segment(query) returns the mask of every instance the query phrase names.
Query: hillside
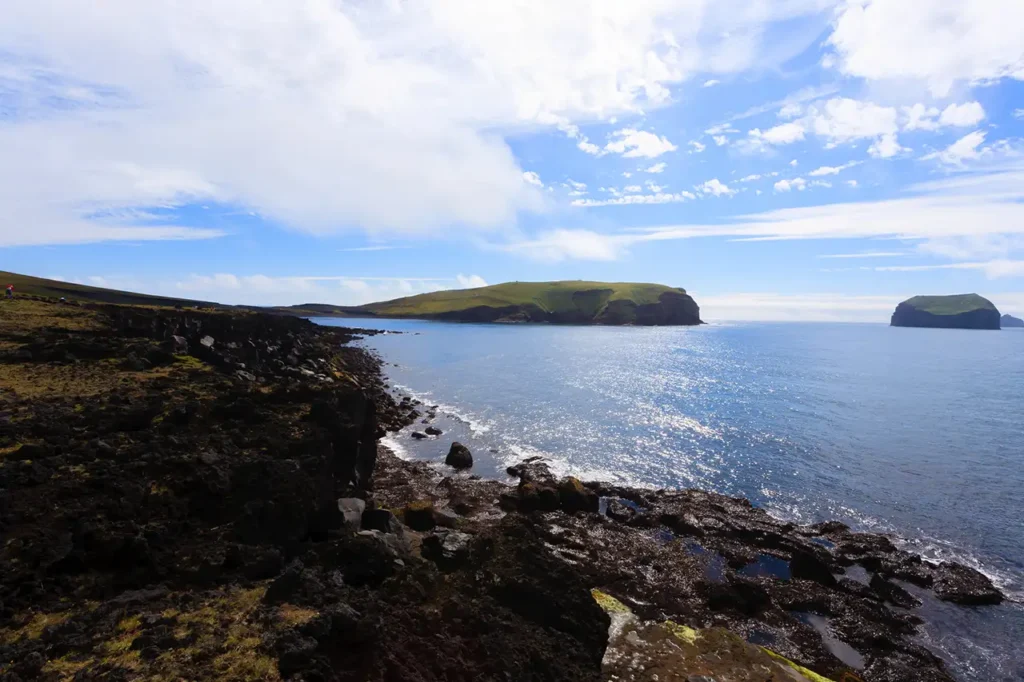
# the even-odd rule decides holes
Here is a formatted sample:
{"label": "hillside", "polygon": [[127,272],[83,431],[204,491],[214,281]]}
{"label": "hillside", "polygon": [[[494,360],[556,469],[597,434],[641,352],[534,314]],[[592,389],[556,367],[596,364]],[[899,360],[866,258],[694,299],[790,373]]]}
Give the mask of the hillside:
{"label": "hillside", "polygon": [[346,309],[351,315],[365,314],[383,317],[404,317],[476,322],[544,322],[572,324],[700,325],[699,307],[683,289],[654,284],[575,281],[554,282],[514,282],[472,289],[434,292]]}
{"label": "hillside", "polygon": [[128,305],[139,305],[173,307],[191,307],[198,306],[207,307],[216,305],[208,302],[157,296],[102,288],[0,271],[0,284],[3,288],[12,283],[18,296],[38,296],[50,298],[66,298],[71,300]]}
{"label": "hillside", "polygon": [[984,329],[1000,329],[1000,314],[994,305],[988,300],[976,294],[964,294],[945,296],[915,296],[899,304],[892,315],[891,326],[941,328]]}

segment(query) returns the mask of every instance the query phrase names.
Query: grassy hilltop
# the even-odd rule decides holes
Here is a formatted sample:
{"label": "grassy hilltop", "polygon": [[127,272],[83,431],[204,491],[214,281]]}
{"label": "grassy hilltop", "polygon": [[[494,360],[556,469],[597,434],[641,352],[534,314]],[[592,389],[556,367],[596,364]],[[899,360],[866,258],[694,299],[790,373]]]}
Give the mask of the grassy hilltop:
{"label": "grassy hilltop", "polygon": [[957,315],[977,310],[996,310],[995,306],[988,300],[977,294],[962,294],[960,295],[938,296],[916,296],[906,301],[907,304],[921,311],[934,315]]}
{"label": "grassy hilltop", "polygon": [[891,326],[942,328],[982,329],[1000,329],[1000,314],[996,307],[988,300],[976,294],[963,294],[944,296],[915,296],[899,304],[892,315]]}
{"label": "grassy hilltop", "polygon": [[0,287],[5,288],[10,284],[14,284],[16,296],[39,296],[49,298],[66,298],[72,300],[127,305],[138,305],[172,307],[178,306],[189,307],[199,305],[205,307],[215,305],[208,302],[157,296],[108,289],[0,271]]}
{"label": "grassy hilltop", "polygon": [[543,322],[597,324],[699,324],[699,309],[684,289],[644,283],[613,283],[582,281],[558,281],[554,282],[515,282],[470,289],[428,293],[347,309],[348,314],[367,314],[384,317],[404,317],[489,322]]}

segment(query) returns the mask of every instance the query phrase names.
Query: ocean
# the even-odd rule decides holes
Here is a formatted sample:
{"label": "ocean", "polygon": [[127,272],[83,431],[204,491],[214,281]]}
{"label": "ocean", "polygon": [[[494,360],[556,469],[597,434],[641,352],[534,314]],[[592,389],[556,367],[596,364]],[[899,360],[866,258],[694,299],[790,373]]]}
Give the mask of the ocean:
{"label": "ocean", "polygon": [[558,473],[657,488],[696,487],[747,498],[779,517],[803,523],[836,518],[858,529],[892,534],[902,546],[933,560],[955,559],[987,573],[1014,601],[1001,607],[969,609],[927,601],[921,615],[929,621],[921,641],[946,660],[960,681],[1010,682],[1024,679],[1024,329],[998,332],[893,328],[880,324],[800,323],[742,323],[656,328],[465,324],[399,320],[315,319],[316,323],[404,332],[368,337],[363,343],[381,354],[392,386],[440,409],[435,424],[446,432],[436,440],[415,441],[408,435],[418,424],[386,441],[401,456],[440,462],[454,439],[472,450],[478,475],[505,478],[504,468],[530,455],[546,455]]}

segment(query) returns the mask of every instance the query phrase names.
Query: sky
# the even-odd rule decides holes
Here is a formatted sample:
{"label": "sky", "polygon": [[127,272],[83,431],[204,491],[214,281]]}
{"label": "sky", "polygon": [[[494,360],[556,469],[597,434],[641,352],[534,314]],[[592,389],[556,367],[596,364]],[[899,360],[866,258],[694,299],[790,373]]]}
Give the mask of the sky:
{"label": "sky", "polygon": [[1004,312],[1024,313],[1024,5],[1020,0],[541,0],[217,0],[5,0],[0,32],[0,270],[165,295],[247,304],[362,303],[429,291],[519,280],[645,281],[684,287],[697,299],[705,319],[887,321],[896,303],[914,294],[982,293]]}

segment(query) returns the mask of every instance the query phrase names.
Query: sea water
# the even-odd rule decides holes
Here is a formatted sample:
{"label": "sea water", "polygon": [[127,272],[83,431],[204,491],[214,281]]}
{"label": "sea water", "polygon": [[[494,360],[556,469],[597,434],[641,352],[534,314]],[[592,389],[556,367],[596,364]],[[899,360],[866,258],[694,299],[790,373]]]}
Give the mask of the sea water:
{"label": "sea water", "polygon": [[408,436],[420,423],[388,439],[401,456],[440,462],[454,439],[470,447],[478,474],[503,478],[505,467],[533,454],[547,456],[558,473],[657,488],[697,487],[745,497],[779,517],[805,523],[834,518],[859,529],[893,534],[902,546],[932,560],[954,559],[986,572],[1016,602],[993,608],[965,609],[928,599],[920,611],[929,622],[921,641],[947,661],[959,680],[1024,681],[1024,503],[1024,330],[983,331],[894,328],[879,324],[759,323],[657,328],[460,324],[422,321],[317,319],[317,323],[405,332],[369,337],[363,342],[382,356],[391,385],[439,409],[437,424],[446,434],[419,442]]}

